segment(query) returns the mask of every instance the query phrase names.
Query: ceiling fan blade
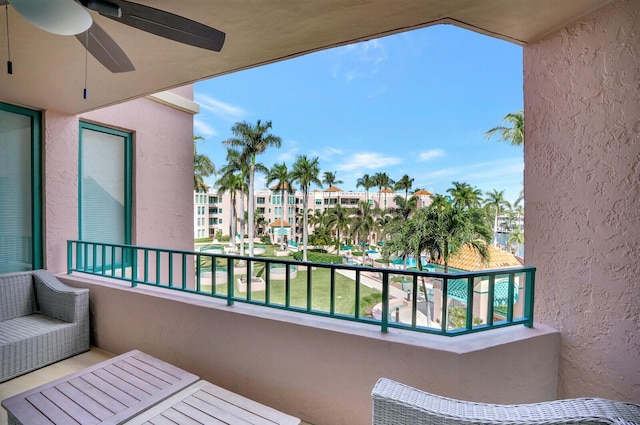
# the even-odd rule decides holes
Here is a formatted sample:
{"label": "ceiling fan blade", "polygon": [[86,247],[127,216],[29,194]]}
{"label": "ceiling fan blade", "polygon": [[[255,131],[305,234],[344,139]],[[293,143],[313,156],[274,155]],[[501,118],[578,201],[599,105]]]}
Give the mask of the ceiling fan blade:
{"label": "ceiling fan blade", "polygon": [[110,2],[120,7],[121,11],[121,18],[105,15],[114,20],[147,32],[169,39],[194,46],[218,52],[222,49],[225,39],[225,33],[216,29],[192,20],[169,12],[136,3],[123,0],[110,0]]}
{"label": "ceiling fan blade", "polygon": [[86,32],[75,36],[81,43],[84,46],[87,41],[87,49],[91,55],[95,57],[100,63],[113,73],[129,72],[136,69],[125,53],[111,37],[94,21],[88,32],[88,40],[86,38]]}

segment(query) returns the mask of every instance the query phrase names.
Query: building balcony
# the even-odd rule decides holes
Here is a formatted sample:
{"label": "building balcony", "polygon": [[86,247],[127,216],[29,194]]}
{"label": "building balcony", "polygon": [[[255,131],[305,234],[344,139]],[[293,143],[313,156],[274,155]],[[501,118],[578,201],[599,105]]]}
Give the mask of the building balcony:
{"label": "building balcony", "polygon": [[[113,252],[85,244],[70,242],[69,259],[72,271],[84,267],[93,274],[74,272],[57,276],[69,285],[89,288],[92,320],[92,344],[101,350],[116,354],[138,349],[176,365],[220,386],[314,424],[371,424],[371,390],[379,377],[388,377],[431,392],[461,399],[502,403],[521,403],[555,399],[560,335],[550,327],[530,323],[525,309],[511,308],[512,325],[489,329],[487,324],[465,323],[463,329],[431,328],[414,318],[405,323],[393,321],[393,307],[383,307],[387,320],[349,318],[340,321],[339,292],[330,291],[337,302],[327,314],[314,310],[309,315],[283,305],[268,309],[256,292],[233,293],[234,289],[214,293],[198,275],[199,253],[190,259],[173,250],[174,261],[139,246],[127,267],[126,251],[115,250],[114,258],[125,258],[122,267],[90,266],[88,259],[108,258]],[[243,272],[233,266],[225,275],[232,280]],[[332,266],[332,276],[343,270],[357,269],[349,266]],[[502,273],[511,274],[516,282],[527,269]],[[218,260],[235,261],[242,257],[218,255]],[[191,287],[180,279],[185,276],[196,285]],[[270,296],[275,305],[277,296],[274,285]],[[275,271],[269,271],[265,280],[275,279]],[[385,295],[391,305],[393,298],[388,288]],[[283,303],[295,307],[296,301],[292,299]],[[473,299],[478,303],[484,295],[476,294]],[[365,280],[364,267],[360,280]],[[160,279],[154,275],[159,270]]]}

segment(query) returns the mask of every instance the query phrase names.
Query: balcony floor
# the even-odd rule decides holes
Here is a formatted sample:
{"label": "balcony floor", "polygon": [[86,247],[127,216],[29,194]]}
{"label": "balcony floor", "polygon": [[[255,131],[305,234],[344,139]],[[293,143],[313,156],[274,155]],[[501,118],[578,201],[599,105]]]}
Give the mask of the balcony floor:
{"label": "balcony floor", "polygon": [[[10,380],[0,384],[0,400],[10,397],[14,395],[83,369],[115,356],[113,354],[95,347],[92,347],[90,351],[53,364],[35,371]],[[7,414],[4,408],[0,408],[0,425],[7,425]],[[311,425],[302,421],[301,425]]]}

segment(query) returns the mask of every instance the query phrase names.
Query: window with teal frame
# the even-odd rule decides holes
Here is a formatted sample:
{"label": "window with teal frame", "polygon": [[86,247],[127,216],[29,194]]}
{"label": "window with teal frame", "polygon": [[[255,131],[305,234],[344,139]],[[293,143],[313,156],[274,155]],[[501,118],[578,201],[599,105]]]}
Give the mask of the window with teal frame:
{"label": "window with teal frame", "polygon": [[43,268],[42,232],[41,140],[42,136],[40,112],[18,107],[0,102],[0,274]]}
{"label": "window with teal frame", "polygon": [[[131,244],[132,212],[132,137],[130,133],[80,121],[79,142],[79,203],[78,207],[79,239],[85,241],[118,244]],[[87,258],[83,258],[83,266],[94,269],[115,266],[128,265],[129,259],[126,250],[107,250],[107,252],[87,252]]]}

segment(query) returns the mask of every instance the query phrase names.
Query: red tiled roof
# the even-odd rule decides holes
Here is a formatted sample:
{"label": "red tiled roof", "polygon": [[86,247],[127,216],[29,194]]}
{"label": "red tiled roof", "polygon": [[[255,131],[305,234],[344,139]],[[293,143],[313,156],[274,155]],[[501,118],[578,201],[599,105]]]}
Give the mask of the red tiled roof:
{"label": "red tiled roof", "polygon": [[380,190],[379,193],[395,193],[394,191],[388,188],[387,188]]}
{"label": "red tiled roof", "polygon": [[[290,186],[288,183],[285,183],[281,185],[279,184],[277,184],[269,188],[272,190],[279,190],[283,188],[287,190]],[[296,190],[296,189],[293,185],[292,187],[291,185],[291,190]]]}
{"label": "red tiled roof", "polygon": [[342,192],[342,189],[339,188],[335,186],[330,186],[330,187],[324,190],[324,192]]}
{"label": "red tiled roof", "polygon": [[[269,226],[274,227],[280,227],[280,219],[277,219],[277,220],[269,224]],[[283,227],[291,227],[291,224],[289,223],[285,220],[283,224]]]}
{"label": "red tiled roof", "polygon": [[413,192],[413,196],[431,196],[433,195],[429,192],[423,189],[422,189],[420,190],[419,190],[414,193]]}
{"label": "red tiled roof", "polygon": [[465,245],[457,255],[449,257],[448,265],[453,268],[466,271],[473,271],[517,267],[523,266],[516,256],[506,251],[504,251],[491,245],[488,246],[489,250],[489,262],[483,262],[479,254],[471,247]]}

